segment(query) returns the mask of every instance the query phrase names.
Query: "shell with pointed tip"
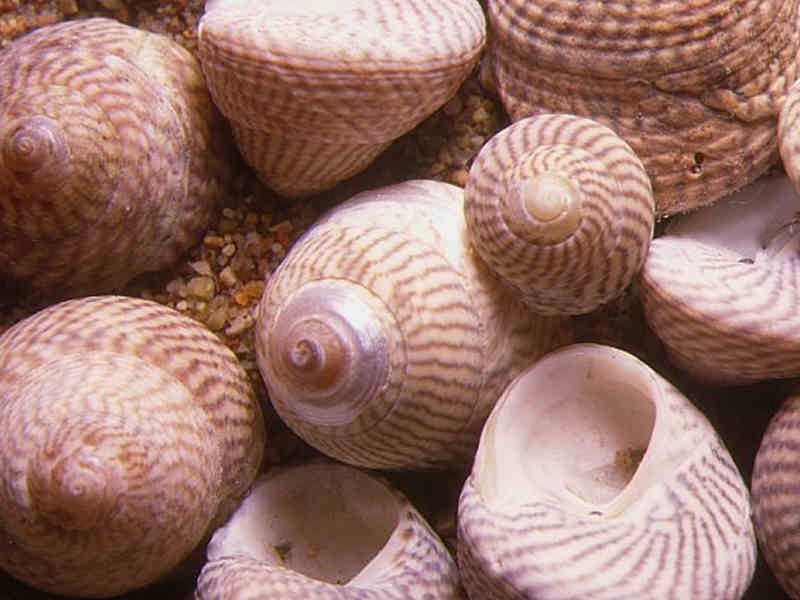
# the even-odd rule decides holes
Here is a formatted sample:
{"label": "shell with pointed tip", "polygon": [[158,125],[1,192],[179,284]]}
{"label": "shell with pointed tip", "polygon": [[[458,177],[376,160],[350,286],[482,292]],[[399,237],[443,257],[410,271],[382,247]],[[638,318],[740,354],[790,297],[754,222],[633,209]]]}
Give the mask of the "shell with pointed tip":
{"label": "shell with pointed tip", "polygon": [[268,282],[258,310],[255,334],[258,365],[276,411],[295,432],[322,452],[349,463],[376,468],[438,468],[471,460],[483,421],[508,381],[534,359],[570,339],[571,331],[565,319],[532,314],[470,252],[463,215],[462,189],[442,182],[417,180],[362,193],[322,217],[295,245]]}
{"label": "shell with pointed tip", "polygon": [[305,598],[319,600],[381,600],[419,598],[434,600],[464,600],[455,563],[442,542],[419,513],[402,494],[378,477],[350,466],[326,461],[315,462],[273,470],[258,479],[251,492],[227,524],[215,533],[208,547],[208,561],[198,578],[196,598],[200,600],[223,598],[227,600]]}
{"label": "shell with pointed tip", "polygon": [[527,304],[542,314],[579,314],[589,312],[623,292],[643,263],[654,228],[654,203],[651,186],[642,164],[627,144],[607,127],[586,118],[559,114],[546,114],[519,120],[497,134],[482,148],[470,170],[465,192],[465,214],[471,241],[477,252],[497,274],[516,289]]}
{"label": "shell with pointed tip", "polygon": [[225,122],[210,100],[197,59],[167,37],[129,27],[109,19],[97,18],[62,23],[38,29],[14,42],[0,54],[0,273],[38,292],[58,297],[115,291],[139,273],[169,267],[207,228],[230,169],[223,152],[229,146]]}
{"label": "shell with pointed tip", "polygon": [[326,189],[366,168],[394,139],[407,132],[455,94],[458,87],[474,67],[485,40],[485,18],[477,0],[258,0],[215,0],[208,2],[198,30],[199,55],[214,100],[231,123],[238,146],[244,157],[269,187],[286,196],[306,196]]}
{"label": "shell with pointed tip", "polygon": [[791,182],[782,174],[758,180],[726,199],[670,222],[665,234],[653,240],[641,276],[640,295],[646,319],[650,327],[663,342],[672,363],[699,381],[713,385],[733,385],[800,375],[800,316],[797,312],[800,276],[800,261],[798,257],[797,198]]}
{"label": "shell with pointed tip", "polygon": [[778,158],[776,128],[778,112],[786,92],[798,76],[800,41],[800,3],[796,0],[685,0],[667,3],[656,0],[591,2],[568,0],[544,3],[524,0],[488,0],[489,71],[512,120],[553,110],[593,118],[611,127],[627,141],[642,160],[652,181],[659,215],[672,214],[713,202],[760,176]]}
{"label": "shell with pointed tip", "polygon": [[155,302],[116,296],[100,296],[67,301],[48,308],[9,328],[0,340],[0,567],[26,583],[54,593],[90,597],[106,597],[145,585],[167,573],[228,517],[254,478],[263,453],[265,436],[260,406],[235,355],[207,330],[186,316]]}
{"label": "shell with pointed tip", "polygon": [[470,598],[485,600],[521,599],[556,600],[591,598],[596,600],[686,598],[701,600],[737,600],[745,593],[755,569],[756,549],[747,488],[734,462],[706,418],[675,388],[634,356],[612,347],[594,344],[578,344],[558,350],[541,359],[507,388],[486,423],[472,471],[461,493],[458,512],[458,561],[463,582]]}

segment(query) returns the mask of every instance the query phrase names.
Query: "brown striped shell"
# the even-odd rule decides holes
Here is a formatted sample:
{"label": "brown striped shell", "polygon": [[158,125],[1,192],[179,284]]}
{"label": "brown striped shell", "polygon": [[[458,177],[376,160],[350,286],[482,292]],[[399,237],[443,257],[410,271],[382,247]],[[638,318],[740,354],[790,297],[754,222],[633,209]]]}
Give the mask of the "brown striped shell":
{"label": "brown striped shell", "polygon": [[143,586],[167,573],[229,516],[255,476],[264,450],[265,435],[260,406],[236,357],[217,337],[188,317],[155,302],[117,296],[99,296],[67,301],[50,307],[14,325],[0,339],[0,567],[26,583],[53,593],[90,597],[105,597]]}
{"label": "brown striped shell", "polygon": [[61,23],[39,29],[15,41],[0,54],[0,274],[48,295],[59,297],[117,290],[137,274],[169,267],[205,232],[227,176],[225,125],[208,95],[197,60],[187,51],[167,37],[132,28],[109,19],[97,18]]}
{"label": "brown striped shell", "polygon": [[306,196],[328,188],[366,168],[396,138],[407,132],[450,98],[475,65],[485,40],[485,18],[477,0],[222,0],[209,1],[198,30],[199,54],[215,102],[231,122],[239,150],[267,185],[286,196]]}
{"label": "brown striped shell", "polygon": [[404,496],[376,475],[339,463],[320,461],[272,470],[257,480],[251,492],[227,524],[215,533],[208,547],[208,561],[198,578],[196,600],[225,600],[305,598],[319,600],[406,600],[413,598],[432,600],[463,600],[457,568],[447,549],[422,516]]}
{"label": "brown striped shell", "polygon": [[560,114],[545,114],[520,120],[498,133],[481,149],[470,170],[465,192],[464,210],[471,241],[477,252],[500,277],[517,290],[526,304],[541,314],[579,314],[589,312],[620,294],[629,284],[642,265],[653,233],[654,203],[650,182],[641,163],[629,146],[610,129],[586,118]]}
{"label": "brown striped shell", "polygon": [[752,481],[753,520],[763,556],[788,596],[794,600],[800,599],[800,557],[797,552],[800,532],[797,527],[798,485],[800,470],[800,456],[798,452],[800,436],[798,413],[800,409],[800,390],[795,389],[785,400],[766,428],[754,462]]}
{"label": "brown striped shell", "polygon": [[646,321],[663,342],[673,363],[700,381],[714,385],[738,384],[800,375],[800,316],[797,310],[800,291],[800,261],[798,253],[797,197],[790,181],[782,174],[761,179],[714,205],[672,221],[665,234],[653,240],[641,276],[640,294]]}
{"label": "brown striped shell", "polygon": [[564,319],[532,314],[470,252],[463,215],[462,189],[442,182],[416,180],[363,193],[331,211],[304,234],[268,281],[258,310],[255,334],[258,365],[276,411],[297,434],[326,454],[353,464],[378,468],[437,468],[470,461],[484,420],[506,383],[535,358],[568,340],[572,331]]}
{"label": "brown striped shell", "polygon": [[779,114],[777,135],[778,137],[779,151],[783,166],[800,196],[800,81],[796,81],[787,93]]}
{"label": "brown striped shell", "polygon": [[695,600],[737,600],[743,596],[755,571],[756,549],[747,488],[730,455],[706,418],[674,387],[634,356],[615,348],[594,344],[577,344],[553,351],[524,372],[506,390],[486,422],[472,471],[462,491],[458,511],[458,562],[464,586],[472,600],[509,600],[513,599],[564,600],[582,598],[597,600],[687,598]]}
{"label": "brown striped shell", "polygon": [[589,117],[608,125],[627,141],[642,160],[653,184],[659,215],[672,214],[713,202],[753,180],[777,160],[776,121],[784,96],[798,75],[797,55],[800,48],[800,3],[796,0],[683,0],[668,3],[659,0],[587,2],[583,0],[560,0],[546,3],[523,0],[488,0],[489,70],[504,104],[514,120],[537,113],[558,111]]}

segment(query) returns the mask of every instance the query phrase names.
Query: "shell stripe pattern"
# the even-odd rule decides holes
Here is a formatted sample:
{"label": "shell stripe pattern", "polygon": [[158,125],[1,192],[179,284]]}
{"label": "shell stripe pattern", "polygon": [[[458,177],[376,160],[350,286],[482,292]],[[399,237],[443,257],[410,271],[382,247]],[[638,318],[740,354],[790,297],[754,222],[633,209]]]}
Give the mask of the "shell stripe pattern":
{"label": "shell stripe pattern", "polygon": [[778,136],[779,152],[785,169],[796,189],[800,189],[800,81],[796,81],[787,94],[779,115],[778,126]]}
{"label": "shell stripe pattern", "polygon": [[641,276],[641,297],[646,318],[651,328],[663,341],[676,365],[703,381],[719,384],[738,384],[762,380],[797,376],[800,372],[800,319],[796,313],[800,298],[796,284],[800,277],[798,260],[743,262],[738,254],[675,236],[663,236],[653,241]]}

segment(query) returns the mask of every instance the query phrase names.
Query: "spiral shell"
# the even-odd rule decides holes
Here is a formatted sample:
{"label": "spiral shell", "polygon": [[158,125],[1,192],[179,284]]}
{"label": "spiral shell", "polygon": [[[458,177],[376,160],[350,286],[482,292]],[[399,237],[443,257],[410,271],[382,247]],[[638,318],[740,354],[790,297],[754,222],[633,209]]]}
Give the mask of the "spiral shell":
{"label": "spiral shell", "polygon": [[755,179],[777,160],[776,121],[786,92],[798,76],[797,58],[800,48],[800,5],[797,0],[734,0],[658,2],[560,0],[546,3],[517,0],[488,0],[489,68],[505,106],[514,120],[537,113],[558,111],[589,117],[608,125],[629,143],[644,164],[653,185],[659,215],[673,214],[711,203]]}
{"label": "spiral shell", "polygon": [[349,466],[325,461],[272,470],[261,478],[228,523],[215,533],[208,548],[208,562],[198,578],[196,600],[224,598],[228,600],[304,598],[319,600],[347,599],[380,600],[419,598],[434,600],[463,600],[455,563],[440,539],[405,497],[380,478]]}
{"label": "spiral shell", "polygon": [[790,181],[784,175],[775,175],[758,181],[726,199],[672,223],[665,234],[653,240],[642,272],[640,292],[645,317],[651,328],[663,342],[673,363],[699,381],[714,385],[731,385],[800,375],[800,316],[797,312],[800,272],[798,253],[797,199]]}
{"label": "spiral shell", "polygon": [[258,311],[255,335],[258,365],[276,411],[296,433],[324,453],[352,464],[380,468],[436,468],[471,460],[483,421],[505,385],[521,368],[545,352],[569,340],[571,332],[563,318],[535,316],[491,276],[470,252],[462,210],[462,189],[442,182],[417,180],[359,194],[324,217],[299,240],[267,283]]}
{"label": "spiral shell", "polygon": [[649,180],[640,161],[626,143],[608,128],[588,119],[570,115],[549,114],[520,120],[495,135],[482,149],[471,167],[465,191],[464,210],[471,241],[477,252],[497,274],[516,289],[528,305],[542,314],[577,314],[589,312],[620,294],[640,269],[653,234],[654,202]]}
{"label": "spiral shell", "polygon": [[0,340],[0,567],[26,583],[54,593],[91,597],[111,596],[144,585],[164,575],[227,518],[255,476],[263,453],[265,435],[260,407],[236,358],[215,336],[193,320],[155,302],[116,296],[100,296],[68,301],[48,308],[9,328]]}
{"label": "spiral shell", "polygon": [[35,291],[58,297],[114,291],[138,274],[168,267],[205,232],[230,170],[223,152],[229,147],[224,121],[211,103],[197,59],[170,38],[129,27],[108,19],[97,18],[62,23],[39,29],[15,41],[0,54],[0,275],[27,285]]}
{"label": "spiral shell", "polygon": [[621,350],[596,344],[575,344],[545,356],[512,383],[495,406],[484,429],[472,471],[461,493],[458,512],[458,561],[463,582],[470,598],[486,600],[533,598],[540,600],[591,598],[596,600],[686,598],[698,600],[733,600],[743,597],[755,569],[756,549],[747,488],[729,454],[705,417],[676,389],[638,359]]}
{"label": "spiral shell", "polygon": [[366,168],[394,139],[407,132],[455,94],[458,87],[474,67],[485,41],[485,17],[477,0],[294,0],[216,0],[208,2],[199,29],[199,56],[216,104],[231,122],[239,150],[267,185],[286,196],[306,196],[326,189]]}

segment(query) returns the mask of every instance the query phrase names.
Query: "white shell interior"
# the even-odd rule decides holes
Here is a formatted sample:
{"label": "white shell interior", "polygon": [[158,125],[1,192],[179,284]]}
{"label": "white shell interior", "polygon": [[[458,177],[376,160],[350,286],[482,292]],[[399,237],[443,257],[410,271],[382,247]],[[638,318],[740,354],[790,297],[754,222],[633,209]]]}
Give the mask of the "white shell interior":
{"label": "white shell interior", "polygon": [[227,556],[245,555],[271,565],[290,569],[317,580],[335,584],[356,583],[363,585],[379,577],[404,541],[401,535],[393,535],[399,522],[402,503],[382,482],[353,467],[327,462],[315,462],[273,471],[257,480],[251,492],[227,524],[215,532],[207,551],[208,559],[213,560]]}
{"label": "white shell interior", "polygon": [[609,504],[629,485],[648,447],[655,427],[657,405],[653,400],[660,392],[652,372],[631,355],[611,348],[590,344],[577,344],[544,357],[511,384],[499,402],[484,432],[479,453],[478,484],[487,503],[497,508],[545,499],[569,506],[583,514],[599,516],[610,512]]}

